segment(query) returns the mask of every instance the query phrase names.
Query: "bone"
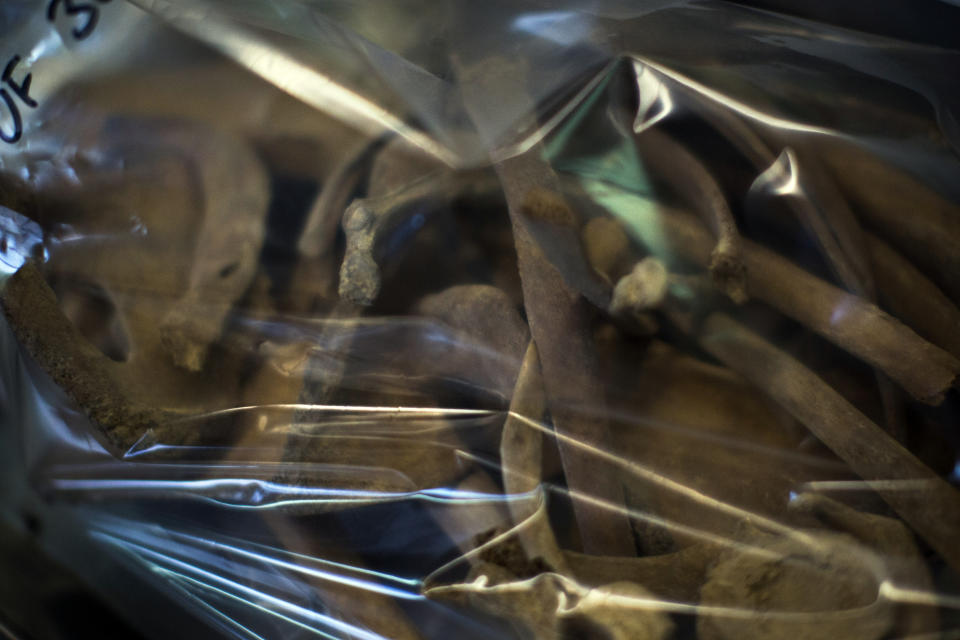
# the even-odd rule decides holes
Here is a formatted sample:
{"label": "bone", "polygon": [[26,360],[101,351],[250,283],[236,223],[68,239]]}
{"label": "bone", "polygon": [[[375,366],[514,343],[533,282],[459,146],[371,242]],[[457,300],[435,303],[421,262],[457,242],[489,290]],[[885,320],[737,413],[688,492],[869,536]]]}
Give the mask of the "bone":
{"label": "bone", "polygon": [[[662,205],[649,219],[621,211],[635,238],[612,216],[583,216],[570,183],[553,173],[539,144],[483,172],[455,172],[419,155],[399,138],[364,141],[337,167],[331,160],[357,136],[335,137],[335,150],[323,149],[326,130],[275,89],[276,106],[257,98],[219,120],[204,110],[200,125],[152,124],[150,146],[179,169],[148,162],[142,174],[164,182],[155,192],[125,192],[109,203],[119,211],[140,198],[157,201],[144,245],[63,252],[46,267],[53,290],[31,262],[9,279],[0,300],[23,348],[103,430],[115,449],[158,460],[181,454],[148,451],[153,441],[225,452],[228,470],[255,462],[274,493],[244,506],[271,506],[278,538],[292,549],[307,539],[288,517],[427,495],[424,490],[445,487],[458,497],[449,504],[423,503],[463,554],[450,565],[471,570],[465,582],[442,586],[424,579],[424,594],[511,620],[523,637],[665,638],[675,633],[668,612],[698,613],[698,637],[758,639],[935,634],[937,597],[908,525],[956,570],[959,493],[932,472],[797,361],[722,313],[702,314],[750,299],[770,306],[884,372],[920,401],[938,404],[960,373],[955,255],[954,207],[915,180],[875,162],[830,182],[844,160],[816,157],[817,145],[793,138],[768,177],[775,191],[798,179],[786,202],[816,239],[840,286],[834,286],[739,235],[722,190],[698,158],[658,129],[647,129],[635,140],[651,170],[695,215]],[[506,195],[520,276],[512,259],[504,262],[524,299],[484,285],[460,285],[412,301],[437,287],[399,281],[402,309],[417,318],[362,317],[368,307],[397,309],[394,291],[380,291],[414,231],[458,199]],[[309,293],[291,307],[314,316],[294,317],[247,300],[259,323],[305,332],[294,338],[241,333],[239,299],[251,284],[249,247],[263,240],[251,222],[266,205],[262,160],[274,169],[324,180],[298,249],[302,261],[291,290]],[[349,550],[305,545],[310,556],[354,567],[314,583],[332,607],[370,633],[405,639],[421,635],[394,600],[364,586],[376,570]],[[85,99],[110,105],[110,93],[132,109],[182,116],[195,108],[176,99],[177,78],[151,74],[90,85]],[[905,521],[862,513],[808,492],[788,501],[789,490],[817,480],[852,478],[851,468]],[[471,117],[497,106],[499,91],[523,93],[505,60],[476,71],[454,63]],[[768,145],[727,108],[705,111],[755,165],[768,168],[777,157]],[[562,509],[548,514],[548,479],[561,471],[543,434],[555,436],[578,532],[555,531],[550,524],[572,522]],[[84,309],[78,286],[92,286],[117,311],[115,325],[78,330]],[[75,207],[71,224],[100,209],[99,182],[80,176],[84,191],[64,187],[60,213]],[[222,105],[223,74],[184,75],[206,104]],[[838,455],[800,453],[801,422]],[[443,407],[477,397],[493,408],[472,413]],[[660,340],[711,354],[725,365],[705,364]],[[744,317],[783,320],[756,303],[738,310]],[[843,197],[851,196],[871,232],[862,235]],[[513,255],[506,220],[489,215],[508,239],[493,250]],[[885,206],[869,190],[906,189]],[[165,87],[155,106],[144,101],[154,80]],[[920,203],[919,221],[903,219],[911,196]],[[234,135],[239,129],[253,137],[260,160]],[[495,485],[497,435],[504,495]],[[779,535],[736,533],[756,523]],[[818,522],[845,535],[799,529]],[[872,271],[883,306],[904,324],[877,308]],[[111,347],[109,359],[84,336]],[[597,324],[618,334],[605,343]],[[342,300],[334,302],[337,267]],[[347,253],[340,263],[342,223]],[[241,255],[237,268],[221,259]]]}
{"label": "bone", "polygon": [[145,432],[158,426],[167,416],[159,410],[139,404],[132,400],[126,377],[121,374],[122,367],[108,358],[85,339],[59,309],[56,297],[34,265],[28,262],[7,280],[1,295],[4,311],[18,340],[41,367],[103,430],[113,444],[125,450]]}
{"label": "bone", "polygon": [[384,144],[384,139],[362,141],[349,151],[325,179],[321,191],[307,215],[306,221],[298,242],[298,251],[304,259],[315,259],[333,250],[336,233],[344,212],[362,182],[364,173]]}
{"label": "bone", "polygon": [[[475,379],[479,376],[490,378],[490,388],[499,389],[510,388],[514,384],[526,344],[529,340],[529,331],[509,297],[501,290],[488,285],[458,285],[421,299],[415,306],[414,311],[441,320],[460,334],[462,345],[472,345],[473,349],[462,349],[450,355],[456,360],[447,363],[446,368],[452,372],[469,373],[466,379]],[[478,358],[470,351],[480,351],[493,357]]]}
{"label": "bone", "polygon": [[204,214],[196,245],[187,292],[161,321],[161,335],[166,348],[176,364],[190,371],[198,371],[203,368],[211,345],[217,340],[233,304],[239,300],[253,280],[263,240],[265,220],[269,198],[269,186],[266,171],[250,148],[237,138],[180,124],[162,128],[163,142],[184,151],[196,164],[203,191]]}
{"label": "bone", "polygon": [[340,303],[333,314],[322,320],[306,321],[288,318],[286,322],[296,339],[285,347],[283,340],[267,341],[262,346],[275,345],[279,349],[294,348],[291,361],[305,379],[303,402],[320,405],[353,401],[363,404],[392,403],[407,395],[404,405],[417,398],[434,407],[455,392],[460,398],[469,393],[481,406],[499,410],[506,407],[515,382],[528,332],[513,302],[501,290],[485,285],[460,285],[425,297],[413,305],[414,315],[406,317],[361,317],[356,307],[348,303]]}
{"label": "bone", "polygon": [[818,138],[817,143],[821,157],[844,192],[856,206],[856,212],[866,226],[889,243],[926,273],[956,304],[960,303],[960,213],[960,206],[944,198],[910,174],[884,162],[865,150],[836,139]]}
{"label": "bone", "polygon": [[720,313],[713,313],[703,322],[698,339],[703,348],[766,392],[799,420],[842,459],[897,512],[899,516],[954,568],[960,567],[960,552],[954,542],[955,533],[960,525],[960,492],[953,488],[857,410],[807,368],[732,319]]}
{"label": "bone", "polygon": [[607,336],[601,343],[607,368],[603,375],[616,453],[624,463],[621,475],[641,555],[660,555],[719,538],[733,538],[743,519],[768,519],[786,526],[809,526],[813,523],[786,508],[791,494],[799,484],[821,480],[858,479],[844,464],[828,453],[801,453],[798,448],[808,431],[731,369],[703,362],[657,339],[639,346],[620,336]]}
{"label": "bone", "polygon": [[542,432],[537,426],[544,416],[546,404],[538,354],[535,345],[531,342],[527,349],[517,380],[517,384],[504,425],[500,451],[504,489],[507,496],[522,496],[539,492],[539,504],[532,506],[528,499],[512,499],[508,504],[513,523],[518,528],[520,540],[528,558],[540,558],[555,570],[565,573],[565,562],[545,513],[546,507],[542,484]]}
{"label": "bone", "polygon": [[572,551],[564,551],[563,555],[572,576],[582,584],[593,587],[611,583],[628,582],[642,586],[666,601],[674,603],[693,604],[699,600],[699,593],[709,567],[719,552],[719,548],[706,544],[696,544],[673,553],[635,558],[590,556]]}
{"label": "bone", "polygon": [[844,288],[853,293],[871,300],[875,298],[875,284],[862,232],[845,199],[814,153],[798,144],[796,148],[787,146],[777,158],[757,179],[751,189],[753,206],[760,208],[777,199],[784,199],[803,225],[819,244],[822,254]]}
{"label": "bone", "polygon": [[[146,122],[142,128],[127,119],[112,123],[92,122],[83,130],[98,133],[96,147],[102,154],[95,163],[77,163],[79,184],[72,184],[58,175],[49,175],[43,195],[45,222],[51,230],[49,263],[44,267],[64,300],[64,309],[83,309],[93,290],[112,309],[113,331],[125,346],[124,353],[111,353],[118,361],[106,358],[90,345],[63,313],[45,279],[31,266],[21,270],[22,286],[10,288],[8,295],[30,300],[46,320],[18,317],[19,331],[32,335],[29,350],[42,366],[101,428],[112,445],[125,451],[146,434],[163,434],[167,444],[188,445],[197,434],[168,422],[177,416],[236,405],[241,365],[236,354],[218,353],[202,375],[176,367],[165,348],[159,322],[188,293],[194,260],[195,232],[209,212],[196,197],[196,183],[188,170],[193,147],[182,136],[181,123]],[[207,315],[225,314],[231,306],[220,300],[210,300]],[[216,146],[222,142],[214,134],[197,143],[214,155],[220,153],[202,145]],[[140,146],[132,147],[123,134],[135,129]],[[73,234],[98,241],[66,242],[60,238]],[[123,160],[123,172],[111,170],[111,161]],[[167,125],[177,134],[164,140]],[[36,331],[46,321],[51,330]],[[55,353],[75,354],[62,360]]]}
{"label": "bone", "polygon": [[725,292],[734,302],[743,303],[747,298],[745,267],[741,258],[741,239],[727,201],[719,185],[704,165],[692,154],[668,136],[655,128],[650,128],[638,135],[635,140],[639,154],[647,169],[670,185],[688,205],[696,211],[712,231],[717,242],[711,253],[709,265],[710,272],[719,289]]}
{"label": "bone", "polygon": [[343,213],[361,187],[366,173],[376,154],[385,144],[384,138],[357,142],[322,179],[322,188],[309,209],[297,243],[298,261],[290,280],[288,299],[284,306],[292,312],[313,313],[337,300],[337,284],[339,268],[338,243],[338,233]]}
{"label": "bone", "polygon": [[573,493],[605,502],[609,506],[599,507],[581,498],[573,499],[586,552],[614,555],[634,555],[634,551],[628,523],[622,512],[623,499],[622,488],[612,474],[598,473],[581,446],[609,449],[609,433],[603,419],[582,414],[575,407],[596,405],[600,390],[594,373],[596,364],[589,341],[590,313],[583,300],[567,286],[562,277],[545,258],[530,238],[520,212],[529,195],[529,185],[516,177],[548,173],[544,179],[549,183],[551,172],[529,156],[503,162],[497,169],[505,189],[513,223],[526,309],[532,333],[540,354],[548,400],[557,430],[571,439],[561,441],[560,449],[568,485]]}
{"label": "bone", "polygon": [[924,340],[905,325],[866,300],[846,293],[826,283],[762,247],[754,245],[744,252],[750,275],[749,288],[762,300],[887,374],[916,399],[931,404],[939,404],[960,371],[960,362],[938,347]]}
{"label": "bone", "polygon": [[[400,232],[415,235],[430,215],[443,210],[459,197],[487,193],[496,185],[487,172],[455,172],[426,156],[401,138],[394,138],[378,150],[372,164],[366,198],[354,200],[342,213],[342,227],[346,237],[346,250],[340,270],[339,296],[363,307],[371,305],[378,296],[381,285],[381,262],[385,245],[393,234]],[[308,221],[306,239],[317,235],[311,228],[313,219],[333,220],[334,201],[326,202],[323,193]],[[329,235],[335,230],[326,222],[324,234]],[[301,248],[308,247],[301,241]]]}
{"label": "bone", "polygon": [[649,310],[659,308],[667,296],[668,286],[668,271],[661,261],[653,258],[646,258],[636,264],[632,271],[618,281],[615,287],[609,310],[614,315],[643,313]]}
{"label": "bone", "polygon": [[[783,149],[776,161],[771,147],[739,116],[708,101],[693,100],[693,108],[733,144],[762,173],[754,182],[747,197],[747,205],[760,209],[777,200],[783,200],[818,243],[824,258],[845,289],[876,303],[876,285],[868,254],[864,233],[844,197],[818,157],[816,148],[806,140],[777,130],[765,130],[774,147]],[[904,411],[902,399],[891,380],[878,370],[876,375],[885,413],[885,424],[889,432],[902,441],[905,437]]]}
{"label": "bone", "polygon": [[[960,372],[960,362],[948,353],[923,339],[901,322],[867,301],[844,291],[816,277],[770,250],[744,239],[742,253],[748,276],[748,290],[751,296],[766,303],[885,373],[916,399],[928,404],[938,405]],[[667,240],[668,247],[652,245],[659,251],[666,250],[671,258],[679,257],[705,267],[710,261],[711,237],[690,214],[660,206],[651,223]]]}
{"label": "bone", "polygon": [[872,267],[876,275],[881,303],[895,316],[914,329],[918,334],[960,359],[960,309],[916,267],[888,244],[875,235],[867,233],[867,241]]}
{"label": "bone", "polygon": [[[80,115],[76,126],[92,139],[88,143],[98,153],[96,162],[86,163],[73,151],[65,151],[67,164],[73,163],[80,172],[75,183],[53,174],[43,196],[52,203],[50,224],[75,225],[80,229],[119,232],[115,225],[125,223],[128,228],[97,257],[87,246],[67,247],[60,253],[81,255],[77,272],[95,271],[111,280],[106,289],[128,288],[150,295],[176,293],[181,298],[159,318],[160,332],[168,356],[181,368],[194,372],[202,369],[211,345],[219,338],[232,305],[242,297],[256,272],[270,192],[265,168],[247,143],[236,136],[184,120],[129,117],[90,118]],[[156,269],[152,259],[165,252],[170,264],[166,270]],[[188,271],[186,292],[180,289],[180,272],[185,266]],[[120,258],[131,262],[126,270],[115,268]],[[164,201],[160,185],[169,185],[169,201]],[[62,200],[73,194],[70,213]],[[181,254],[185,246],[192,247],[192,257]],[[116,163],[122,163],[123,171],[115,171]],[[80,218],[75,217],[78,211],[88,214]]]}
{"label": "bone", "polygon": [[727,551],[710,571],[701,593],[696,637],[706,640],[770,640],[789,637],[804,640],[830,637],[860,640],[879,640],[893,625],[893,606],[878,593],[880,581],[884,578],[881,559],[859,546],[850,537],[820,532],[810,532],[804,537],[751,536],[744,541],[746,548]]}
{"label": "bone", "polygon": [[754,182],[747,199],[748,206],[765,207],[769,202],[782,199],[819,244],[824,257],[845,288],[852,292],[870,299],[874,297],[874,283],[868,260],[862,231],[856,218],[817,155],[817,150],[804,139],[777,131],[764,131],[767,141],[737,114],[703,99],[695,98],[687,105],[707,121],[737,149],[761,173]]}
{"label": "bone", "polygon": [[640,258],[640,254],[623,228],[620,222],[608,216],[600,216],[592,219],[585,224],[581,232],[581,238],[588,262],[611,286],[627,273]]}
{"label": "bone", "polygon": [[447,206],[458,197],[473,193],[484,194],[491,190],[492,176],[473,173],[455,173],[445,169],[441,169],[399,190],[384,195],[354,200],[343,215],[343,227],[347,240],[347,248],[341,268],[339,291],[341,298],[363,306],[371,306],[379,294],[381,285],[380,261],[383,242],[401,226],[415,216],[420,216],[418,225],[422,225],[427,216]]}
{"label": "bone", "polygon": [[[353,200],[340,217],[347,245],[340,269],[339,300],[328,316],[334,320],[361,316],[365,307],[373,303],[380,291],[381,279],[377,251],[384,235],[395,230],[393,225],[402,223],[411,205],[430,205],[431,210],[459,194],[469,183],[465,176],[455,177],[450,171],[424,159],[402,143],[379,140],[360,148],[356,154],[347,159],[325,188],[310,214],[300,245],[300,250],[304,257],[298,272],[309,275],[310,266],[332,248],[339,208],[349,198],[356,188],[360,172],[368,163],[374,164],[367,198]],[[340,357],[332,367],[319,367],[306,381],[300,397],[305,403],[328,404],[340,385],[348,360]],[[416,177],[413,187],[406,183],[411,177]],[[408,161],[411,154],[416,155],[416,162]]]}
{"label": "bone", "polygon": [[[785,147],[775,163],[756,180],[750,192],[765,191],[785,199],[809,233],[815,238],[827,263],[845,289],[873,303],[877,303],[875,275],[864,232],[842,193],[817,155],[817,150],[809,141],[793,136],[769,133],[776,143],[793,145]],[[884,423],[889,433],[901,441],[906,439],[903,400],[890,379],[880,371],[875,371],[885,416]]]}
{"label": "bone", "polygon": [[[203,368],[210,347],[220,336],[232,305],[240,299],[253,280],[263,239],[265,218],[270,194],[266,171],[247,143],[235,136],[182,120],[113,117],[104,119],[84,119],[76,126],[95,139],[89,142],[99,158],[93,164],[71,155],[64,162],[76,164],[84,181],[77,185],[59,175],[51,176],[43,197],[52,203],[50,223],[117,234],[117,223],[128,225],[98,256],[88,246],[66,247],[60,252],[77,264],[77,273],[95,273],[110,280],[103,287],[117,292],[121,288],[140,291],[142,295],[177,295],[181,298],[159,318],[160,333],[168,357],[179,366],[193,373]],[[169,261],[166,270],[156,268],[155,260],[163,253]],[[185,266],[188,272],[186,291],[181,290],[180,277]],[[161,185],[169,186],[169,200],[164,204],[162,192]],[[184,246],[191,247],[193,256],[183,256]],[[116,267],[121,260],[130,262],[124,270]],[[68,212],[63,199],[74,197]],[[113,168],[118,161],[125,168],[120,173]],[[88,215],[77,219],[77,212]]]}
{"label": "bone", "polygon": [[[922,500],[941,501],[942,508],[955,508],[960,502],[960,494],[888,436],[879,432],[877,427],[805,367],[723,314],[713,313],[700,328],[700,343],[707,351],[766,391],[804,424],[877,491],[888,503],[950,562],[956,562],[958,557],[946,541],[956,523],[942,523],[925,511]],[[917,488],[885,489],[887,481],[912,480],[917,482]]]}
{"label": "bone", "polygon": [[900,637],[911,637],[934,633],[940,628],[938,610],[930,604],[937,601],[930,574],[911,533],[903,523],[895,519],[858,511],[848,506],[819,494],[810,492],[801,494],[789,503],[792,509],[812,513],[827,525],[850,535],[879,553],[890,581],[898,588],[916,590],[929,601],[918,606],[900,603],[897,612],[896,631]]}
{"label": "bone", "polygon": [[[328,317],[320,328],[315,322],[303,328],[318,334],[307,333],[304,345],[291,344],[293,364],[285,374],[305,381],[290,429],[285,456],[286,461],[315,460],[392,472],[397,479],[407,479],[406,486],[382,485],[379,490],[401,491],[448,486],[468,469],[457,464],[456,450],[477,445],[476,439],[484,434],[475,429],[458,429],[457,414],[437,407],[431,393],[453,380],[483,393],[484,399],[507,398],[517,375],[522,347],[528,339],[527,329],[505,293],[484,285],[463,285],[423,298],[415,308],[426,316],[407,320],[358,317],[358,310],[348,303],[341,303],[339,317]],[[357,418],[357,426],[345,433],[334,418],[325,416],[330,404],[371,405],[370,425]],[[406,405],[408,413],[391,417],[386,409],[373,412],[373,408]],[[415,425],[421,425],[420,442],[413,438]],[[378,419],[385,427],[378,431],[371,426]],[[472,442],[460,442],[461,430]],[[419,417],[411,404],[422,407]],[[283,362],[277,350],[277,366]],[[278,376],[268,374],[267,381]]]}
{"label": "bone", "polygon": [[[614,473],[592,463],[588,450],[592,448],[608,451],[610,444],[608,428],[603,418],[602,396],[595,374],[597,365],[590,341],[591,311],[578,290],[574,290],[547,257],[544,250],[534,242],[531,228],[539,222],[529,212],[538,210],[543,200],[551,211],[558,211],[568,219],[556,174],[541,159],[544,150],[536,144],[522,155],[494,164],[506,198],[513,230],[526,312],[532,335],[540,356],[547,398],[556,431],[563,436],[559,446],[566,478],[572,497],[585,552],[612,555],[636,555],[629,523],[624,514],[623,490]],[[465,104],[476,125],[483,131],[484,106],[496,100],[497,92],[487,92],[490,78],[497,77],[497,91],[504,90],[503,79],[514,96],[525,96],[522,81],[524,70],[501,59],[491,59],[471,69],[458,60],[453,61],[464,90]],[[561,224],[556,239],[564,246],[577,246],[575,256],[581,256],[578,231]],[[591,414],[584,414],[582,407],[591,407]]]}

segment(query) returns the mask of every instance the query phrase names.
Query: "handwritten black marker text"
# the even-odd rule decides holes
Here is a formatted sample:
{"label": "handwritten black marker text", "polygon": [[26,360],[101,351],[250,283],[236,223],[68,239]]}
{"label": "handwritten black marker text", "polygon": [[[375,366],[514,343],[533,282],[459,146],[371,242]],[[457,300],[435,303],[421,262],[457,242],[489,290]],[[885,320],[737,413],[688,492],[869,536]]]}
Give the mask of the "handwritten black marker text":
{"label": "handwritten black marker text", "polygon": [[58,11],[61,6],[68,16],[74,16],[78,17],[77,25],[73,28],[72,33],[76,40],[82,40],[88,37],[95,29],[99,16],[99,10],[96,5],[110,2],[112,0],[94,0],[96,2],[71,0],[50,0],[47,9],[47,20],[53,23],[56,19]]}
{"label": "handwritten black marker text", "polygon": [[[15,53],[7,62],[0,77],[0,111],[6,110],[12,131],[0,127],[0,141],[13,144],[19,141],[23,132],[23,118],[21,112],[21,104],[32,109],[37,108],[38,102],[30,96],[30,88],[33,74],[28,73],[17,79],[17,67],[23,58]],[[99,9],[96,5],[108,3],[112,0],[50,0],[47,6],[46,15],[48,21],[52,23],[56,20],[61,9],[68,16],[76,18],[76,22],[71,31],[73,38],[78,41],[86,39],[96,27],[99,17]]]}

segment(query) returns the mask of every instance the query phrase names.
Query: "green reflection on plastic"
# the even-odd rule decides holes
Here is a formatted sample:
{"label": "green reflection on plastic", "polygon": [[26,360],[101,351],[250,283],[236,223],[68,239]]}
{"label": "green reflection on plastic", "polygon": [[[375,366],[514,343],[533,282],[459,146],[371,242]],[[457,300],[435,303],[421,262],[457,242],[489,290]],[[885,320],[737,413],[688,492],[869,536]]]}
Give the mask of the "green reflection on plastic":
{"label": "green reflection on plastic", "polygon": [[565,123],[556,129],[544,145],[544,158],[558,171],[576,176],[585,193],[593,200],[621,222],[633,238],[645,246],[654,256],[667,258],[667,244],[661,228],[657,206],[657,196],[649,175],[630,136],[614,126],[609,114],[607,97],[613,75],[612,73],[591,93]]}

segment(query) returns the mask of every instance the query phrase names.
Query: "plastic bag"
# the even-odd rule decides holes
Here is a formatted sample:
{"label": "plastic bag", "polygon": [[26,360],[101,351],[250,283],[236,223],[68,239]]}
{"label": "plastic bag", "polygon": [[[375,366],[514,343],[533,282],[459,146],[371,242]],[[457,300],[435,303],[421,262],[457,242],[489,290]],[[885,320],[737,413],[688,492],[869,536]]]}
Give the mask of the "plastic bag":
{"label": "plastic bag", "polygon": [[[0,9],[7,66],[0,95],[0,261],[3,273],[2,504],[5,558],[27,548],[72,576],[0,592],[0,611],[10,627],[50,638],[119,631],[152,637],[511,638],[948,638],[957,633],[960,506],[955,378],[960,371],[960,211],[956,50],[721,2],[288,2],[77,0],[6,4]],[[99,605],[103,628],[49,622],[80,591]]]}

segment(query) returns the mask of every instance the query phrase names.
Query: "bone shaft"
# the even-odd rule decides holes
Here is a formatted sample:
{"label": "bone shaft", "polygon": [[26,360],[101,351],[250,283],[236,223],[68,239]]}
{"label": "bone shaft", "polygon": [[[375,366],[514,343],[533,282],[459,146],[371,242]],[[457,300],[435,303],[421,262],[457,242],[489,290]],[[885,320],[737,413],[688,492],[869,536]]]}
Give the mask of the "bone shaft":
{"label": "bone shaft", "polygon": [[599,467],[588,452],[593,448],[610,451],[610,435],[604,419],[585,414],[584,408],[595,406],[604,393],[596,375],[595,355],[590,342],[590,310],[585,300],[569,288],[556,268],[545,258],[530,236],[520,210],[530,188],[546,185],[555,186],[556,180],[551,169],[534,157],[539,150],[535,149],[523,156],[502,162],[496,168],[503,184],[513,225],[525,305],[534,341],[540,354],[548,400],[556,430],[564,436],[560,441],[560,452],[568,485],[574,498],[574,508],[586,553],[635,556],[632,532],[624,508],[623,488],[613,471]]}
{"label": "bone shaft", "polygon": [[[543,418],[546,408],[539,358],[535,344],[531,342],[528,347],[518,377],[509,412],[504,425],[500,451],[505,493],[509,496],[518,496],[536,491],[541,484],[542,453],[543,435],[539,429],[523,419],[538,422]],[[540,557],[558,571],[562,571],[565,563],[554,535],[545,516],[542,502],[537,509],[527,500],[509,500],[508,505],[514,525],[521,526],[520,541],[530,559]]]}
{"label": "bone shaft", "polygon": [[[960,371],[960,361],[938,347],[926,341],[908,327],[866,300],[846,292],[820,279],[771,251],[745,240],[743,244],[743,255],[747,270],[750,296],[763,301],[885,373],[918,400],[938,405]],[[708,233],[687,213],[672,211],[659,217],[672,249],[688,260],[704,265],[708,264],[712,241]]]}
{"label": "bone shaft", "polygon": [[732,251],[738,250],[740,238],[734,219],[720,187],[704,165],[692,154],[666,134],[653,128],[637,136],[637,148],[642,161],[649,165],[651,171],[668,184],[690,203],[715,235],[718,243]]}
{"label": "bone shaft", "polygon": [[960,359],[960,309],[916,267],[888,244],[876,236],[868,233],[867,241],[873,268],[876,274],[881,302],[896,316],[924,337]]}
{"label": "bone shaft", "polygon": [[844,192],[856,206],[856,211],[865,226],[882,237],[931,277],[956,304],[960,299],[960,206],[947,200],[927,186],[905,172],[885,163],[866,151],[834,140],[823,140],[820,155]]}
{"label": "bone shaft", "polygon": [[805,366],[727,316],[716,312],[705,320],[699,333],[699,342],[704,349],[762,389],[805,425],[859,475],[923,538],[955,569],[960,568],[960,545],[956,544],[956,532],[960,526],[960,494],[844,399]]}

